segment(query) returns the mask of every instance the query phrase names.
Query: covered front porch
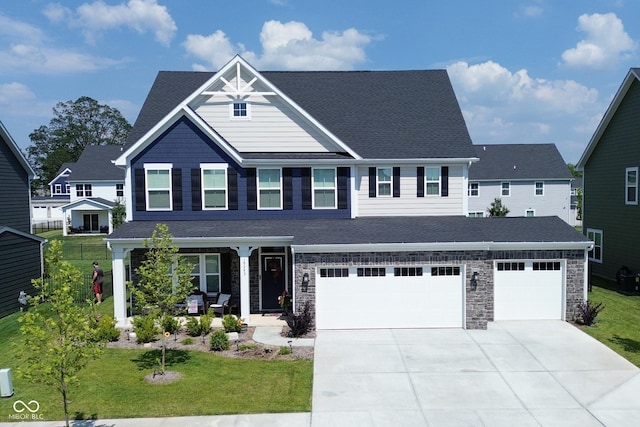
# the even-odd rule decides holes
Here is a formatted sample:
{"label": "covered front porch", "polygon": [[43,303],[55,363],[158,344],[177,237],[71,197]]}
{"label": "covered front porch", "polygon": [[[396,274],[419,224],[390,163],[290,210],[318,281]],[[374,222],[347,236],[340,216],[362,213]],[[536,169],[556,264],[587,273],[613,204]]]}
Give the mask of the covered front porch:
{"label": "covered front porch", "polygon": [[73,234],[108,234],[113,231],[112,224],[112,210],[115,204],[106,200],[97,198],[88,198],[74,201],[61,207],[64,219],[66,217],[66,226],[63,227],[63,235],[66,236]]}

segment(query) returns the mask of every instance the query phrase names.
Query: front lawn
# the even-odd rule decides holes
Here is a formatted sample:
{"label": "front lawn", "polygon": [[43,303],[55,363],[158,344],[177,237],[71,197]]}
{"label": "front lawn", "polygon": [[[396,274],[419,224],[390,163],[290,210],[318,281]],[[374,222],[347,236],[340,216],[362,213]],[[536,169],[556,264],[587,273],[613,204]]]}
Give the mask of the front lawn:
{"label": "front lawn", "polygon": [[593,288],[588,297],[592,303],[604,303],[604,308],[597,317],[594,326],[583,328],[585,332],[608,346],[631,362],[640,367],[640,295],[624,295],[615,291],[616,283],[597,277],[592,277]]}
{"label": "front lawn", "polygon": [[[80,383],[71,390],[71,413],[82,419],[177,416],[249,413],[302,412],[310,411],[313,370],[313,360],[253,360],[226,358],[210,352],[176,350],[168,353],[168,370],[181,372],[183,378],[173,383],[162,385],[150,385],[145,382],[144,377],[153,371],[153,359],[156,355],[150,350],[126,350],[108,348],[99,359],[93,361],[80,375]],[[6,417],[15,412],[12,406],[17,399],[26,402],[36,400],[40,405],[39,413],[49,420],[64,418],[59,394],[48,388],[27,382],[17,376],[17,368],[20,363],[15,354],[15,347],[21,340],[17,313],[0,320],[0,368],[11,368],[15,393],[13,397],[0,400],[0,422],[12,421]]]}

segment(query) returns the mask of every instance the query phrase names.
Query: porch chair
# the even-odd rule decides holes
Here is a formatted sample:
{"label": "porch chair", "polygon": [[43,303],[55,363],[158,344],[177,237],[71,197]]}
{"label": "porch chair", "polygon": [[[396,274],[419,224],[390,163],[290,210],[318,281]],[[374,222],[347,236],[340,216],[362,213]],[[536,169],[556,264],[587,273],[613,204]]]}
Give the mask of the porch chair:
{"label": "porch chair", "polygon": [[[197,309],[196,314],[200,313],[205,314],[206,312],[206,308],[204,303],[204,299],[202,294],[193,294],[187,297],[187,310],[189,310],[189,302],[195,300],[197,305]],[[192,313],[187,313],[190,314],[194,314]]]}
{"label": "porch chair", "polygon": [[231,295],[222,293],[218,295],[216,303],[210,304],[209,308],[213,310],[217,314],[224,316],[226,309],[228,309]]}

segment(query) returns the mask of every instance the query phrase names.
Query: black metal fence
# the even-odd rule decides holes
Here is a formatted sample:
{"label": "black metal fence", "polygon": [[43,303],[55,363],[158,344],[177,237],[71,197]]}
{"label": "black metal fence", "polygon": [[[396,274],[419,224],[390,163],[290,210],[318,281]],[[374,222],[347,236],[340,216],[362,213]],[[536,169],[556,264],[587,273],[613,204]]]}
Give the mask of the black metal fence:
{"label": "black metal fence", "polygon": [[36,223],[32,225],[32,234],[35,234],[53,230],[61,230],[63,227],[63,220],[55,220],[53,221],[43,221]]}
{"label": "black metal fence", "polygon": [[64,245],[64,256],[66,260],[111,260],[111,254],[105,243],[74,243],[66,241]]}
{"label": "black metal fence", "polygon": [[[94,300],[94,294],[92,288],[92,274],[85,274],[82,285],[72,290],[75,303],[82,303],[88,300]],[[103,299],[113,295],[112,274],[111,270],[104,273],[103,284]],[[56,283],[50,278],[45,278],[44,281],[45,288],[47,292],[51,292],[55,289]]]}

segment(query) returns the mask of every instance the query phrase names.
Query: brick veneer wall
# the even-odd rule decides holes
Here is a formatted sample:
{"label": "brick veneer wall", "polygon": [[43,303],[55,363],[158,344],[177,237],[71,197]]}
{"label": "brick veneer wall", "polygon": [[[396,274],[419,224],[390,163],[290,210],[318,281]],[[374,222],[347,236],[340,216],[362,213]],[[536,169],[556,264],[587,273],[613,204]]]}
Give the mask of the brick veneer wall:
{"label": "brick veneer wall", "polygon": [[[581,250],[554,251],[455,251],[352,253],[296,253],[295,258],[296,269],[294,282],[296,299],[295,310],[299,312],[308,300],[311,305],[311,310],[315,319],[315,299],[316,267],[384,266],[413,266],[419,264],[456,265],[461,266],[466,265],[465,289],[466,295],[466,329],[486,329],[488,322],[493,320],[494,306],[494,260],[516,260],[535,259],[566,260],[566,319],[571,320],[575,317],[577,304],[583,299],[584,269],[584,254]],[[478,272],[478,284],[475,290],[471,289],[470,279],[473,272]],[[303,290],[302,279],[304,272],[309,274],[309,284]]]}

